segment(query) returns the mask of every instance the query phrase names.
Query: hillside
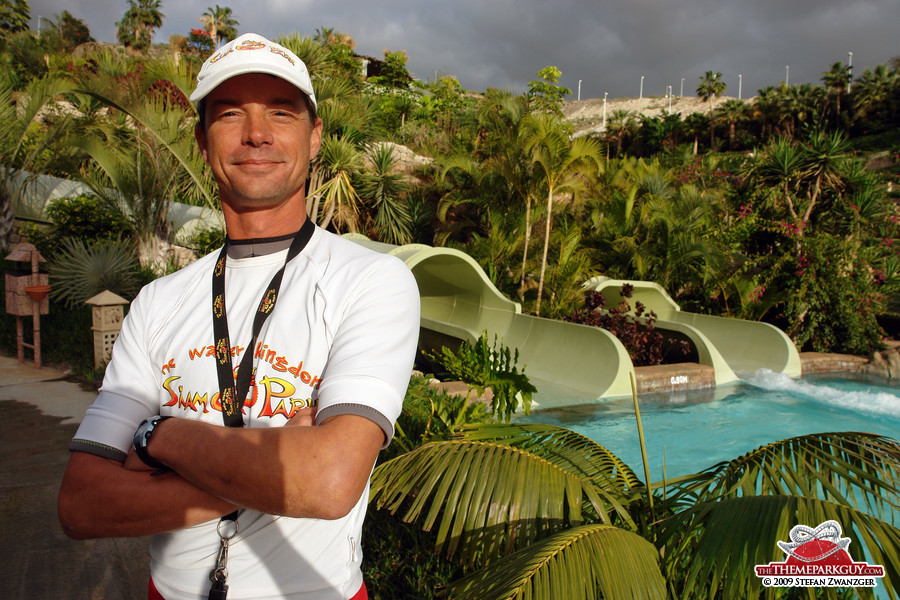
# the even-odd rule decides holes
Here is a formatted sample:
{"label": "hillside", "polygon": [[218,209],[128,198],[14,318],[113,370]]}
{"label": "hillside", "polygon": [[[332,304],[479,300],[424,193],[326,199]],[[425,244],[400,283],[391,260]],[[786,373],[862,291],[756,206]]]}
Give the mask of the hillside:
{"label": "hillside", "polygon": [[[575,126],[575,136],[597,133],[602,132],[603,120],[603,98],[593,98],[585,100],[566,102],[562,108],[565,118]],[[641,98],[625,98],[607,99],[607,120],[617,110],[628,110],[636,115],[657,116],[669,110],[669,101],[666,97],[654,97]],[[709,112],[709,104],[698,97],[692,96],[676,97],[671,98],[671,112],[679,114],[683,117],[695,112]],[[713,100],[714,106],[733,97],[723,96]]]}

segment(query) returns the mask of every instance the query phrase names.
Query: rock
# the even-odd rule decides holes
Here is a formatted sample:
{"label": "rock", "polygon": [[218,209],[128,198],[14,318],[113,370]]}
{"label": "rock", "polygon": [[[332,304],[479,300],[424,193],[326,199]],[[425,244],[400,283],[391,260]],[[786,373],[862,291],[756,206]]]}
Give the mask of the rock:
{"label": "rock", "polygon": [[[416,154],[408,147],[390,142],[380,142],[375,146],[385,146],[393,149],[393,155],[396,161],[391,173],[398,173],[404,175],[409,179],[415,179],[417,171],[429,165],[433,162],[432,158],[419,155]],[[372,166],[371,162],[366,157],[365,161],[368,167]]]}
{"label": "rock", "polygon": [[861,367],[860,372],[889,379],[900,377],[900,352],[894,347],[890,347],[886,350],[872,353],[867,363]]}
{"label": "rock", "polygon": [[900,377],[900,352],[895,348],[890,348],[882,353],[886,357],[888,369],[891,378],[896,378]]}
{"label": "rock", "polygon": [[440,382],[433,380],[438,383],[432,385],[449,395],[466,397],[470,403],[477,401],[481,402],[489,406],[493,398],[493,392],[490,387],[486,388],[483,394],[479,395],[477,389],[461,381]]}

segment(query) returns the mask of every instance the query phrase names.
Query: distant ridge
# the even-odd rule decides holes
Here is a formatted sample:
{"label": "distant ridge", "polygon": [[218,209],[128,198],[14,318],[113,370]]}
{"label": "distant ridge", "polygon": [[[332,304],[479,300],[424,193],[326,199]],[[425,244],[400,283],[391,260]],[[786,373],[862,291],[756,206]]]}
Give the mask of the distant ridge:
{"label": "distant ridge", "polygon": [[[575,137],[603,132],[603,98],[592,98],[579,101],[565,102],[562,108],[565,119],[575,126]],[[667,97],[653,96],[641,98],[623,98],[607,99],[606,115],[608,121],[615,110],[629,110],[636,116],[642,115],[655,117],[669,111],[670,103]],[[691,113],[700,112],[707,113],[710,109],[709,103],[696,96],[673,96],[671,100],[671,112],[680,114],[683,118]],[[727,100],[736,98],[727,96],[721,96],[712,101],[714,107]],[[752,102],[753,98],[747,98],[744,102]]]}

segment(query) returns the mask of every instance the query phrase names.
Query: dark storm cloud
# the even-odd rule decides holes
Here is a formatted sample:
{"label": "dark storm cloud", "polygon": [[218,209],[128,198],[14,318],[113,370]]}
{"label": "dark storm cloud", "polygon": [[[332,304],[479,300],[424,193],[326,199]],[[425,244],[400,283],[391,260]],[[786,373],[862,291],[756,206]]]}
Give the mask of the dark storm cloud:
{"label": "dark storm cloud", "polygon": [[[408,51],[410,72],[422,80],[446,74],[455,74],[465,88],[479,91],[491,87],[524,91],[539,69],[552,64],[563,70],[562,84],[575,91],[582,80],[582,98],[636,96],[644,75],[643,95],[665,95],[668,85],[677,93],[694,94],[699,77],[707,70],[721,72],[730,96],[738,95],[738,74],[744,99],[755,94],[758,89],[784,81],[789,64],[790,83],[821,83],[821,74],[835,62],[848,62],[848,50],[853,52],[854,75],[900,54],[894,29],[900,20],[900,5],[894,0],[817,0],[814,4],[804,0],[473,0],[435,2],[407,0],[322,2],[287,0],[225,1],[240,22],[239,31],[253,31],[272,37],[297,31],[310,36],[322,25],[352,35],[361,54],[381,57],[384,49]],[[127,9],[125,0],[31,0],[32,16],[50,18],[64,9],[87,22],[95,39],[115,41],[115,23]],[[186,34],[213,1],[163,0],[164,24],[156,39],[161,43],[172,33]]]}

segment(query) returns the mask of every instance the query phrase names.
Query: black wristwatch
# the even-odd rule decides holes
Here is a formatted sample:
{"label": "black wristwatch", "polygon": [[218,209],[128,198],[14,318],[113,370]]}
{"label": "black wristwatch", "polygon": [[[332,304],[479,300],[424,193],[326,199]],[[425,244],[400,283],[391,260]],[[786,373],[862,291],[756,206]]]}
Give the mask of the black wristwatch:
{"label": "black wristwatch", "polygon": [[151,437],[159,423],[171,417],[157,415],[144,420],[139,425],[133,435],[133,447],[137,455],[144,463],[152,468],[160,470],[170,470],[163,464],[149,455],[148,446]]}

